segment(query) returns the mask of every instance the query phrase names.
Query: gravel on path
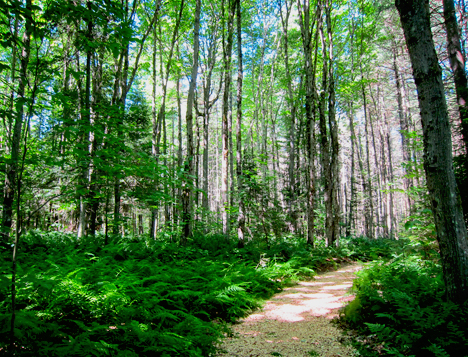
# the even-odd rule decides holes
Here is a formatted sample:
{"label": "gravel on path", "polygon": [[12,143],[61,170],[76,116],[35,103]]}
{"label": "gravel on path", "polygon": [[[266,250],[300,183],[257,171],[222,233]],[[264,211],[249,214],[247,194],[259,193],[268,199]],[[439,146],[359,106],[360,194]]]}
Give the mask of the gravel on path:
{"label": "gravel on path", "polygon": [[221,350],[216,356],[220,357],[263,357],[270,356],[299,357],[322,356],[326,357],[343,356],[353,356],[353,348],[341,344],[342,336],[341,331],[330,320],[338,316],[338,309],[355,297],[347,294],[357,271],[363,267],[359,264],[355,263],[343,266],[338,270],[320,274],[311,281],[303,281],[294,286],[286,288],[280,293],[275,295],[267,301],[262,310],[252,314],[241,320],[239,324],[233,325],[234,337],[226,338],[220,346]]}

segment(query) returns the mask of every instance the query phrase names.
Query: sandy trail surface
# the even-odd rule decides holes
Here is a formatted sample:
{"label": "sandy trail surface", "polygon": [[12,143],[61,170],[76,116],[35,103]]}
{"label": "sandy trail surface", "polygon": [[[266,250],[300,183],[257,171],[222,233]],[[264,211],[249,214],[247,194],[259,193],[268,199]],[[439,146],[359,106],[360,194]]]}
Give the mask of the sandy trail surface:
{"label": "sandy trail surface", "polygon": [[233,325],[234,337],[225,339],[220,347],[225,351],[218,353],[218,357],[229,357],[233,356],[246,357],[280,356],[287,357],[322,356],[330,357],[339,356],[353,356],[352,348],[341,343],[341,332],[331,321],[338,313],[338,309],[351,300],[354,296],[347,294],[357,271],[363,266],[356,264],[348,264],[335,271],[320,274],[310,281],[304,281],[294,286],[285,288],[283,292],[275,295],[267,301],[262,310],[252,314],[241,320],[239,324]]}

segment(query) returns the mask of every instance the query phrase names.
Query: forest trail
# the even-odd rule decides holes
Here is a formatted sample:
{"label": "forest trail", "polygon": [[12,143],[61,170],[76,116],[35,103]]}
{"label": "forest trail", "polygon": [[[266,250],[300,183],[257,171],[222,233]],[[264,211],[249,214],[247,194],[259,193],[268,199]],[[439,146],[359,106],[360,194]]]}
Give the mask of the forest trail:
{"label": "forest trail", "polygon": [[224,352],[219,352],[218,357],[261,357],[272,356],[295,357],[322,356],[326,357],[343,356],[353,356],[352,348],[341,343],[341,331],[330,320],[338,315],[338,309],[355,297],[346,294],[351,286],[356,272],[362,268],[361,264],[355,263],[343,266],[337,270],[320,274],[310,281],[303,281],[294,286],[286,288],[266,302],[263,309],[241,320],[239,324],[233,326],[234,337],[225,339],[220,347]]}

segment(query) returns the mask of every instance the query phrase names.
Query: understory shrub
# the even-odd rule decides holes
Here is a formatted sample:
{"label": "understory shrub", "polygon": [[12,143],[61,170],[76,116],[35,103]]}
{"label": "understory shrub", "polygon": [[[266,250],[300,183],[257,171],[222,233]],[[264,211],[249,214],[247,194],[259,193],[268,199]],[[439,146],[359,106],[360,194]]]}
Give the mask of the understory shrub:
{"label": "understory shrub", "polygon": [[87,237],[77,240],[75,235],[58,232],[31,231],[22,238],[18,257],[15,344],[10,346],[11,293],[10,286],[11,277],[10,252],[3,249],[0,266],[0,354],[6,351],[23,356],[209,356],[216,350],[216,344],[229,330],[228,324],[247,314],[283,287],[301,278],[310,278],[319,270],[333,268],[355,256],[366,257],[361,248],[371,244],[362,239],[344,241],[342,247],[327,248],[319,241],[314,249],[307,245],[303,239],[293,237],[273,238],[267,242],[254,240],[241,249],[220,235],[197,235],[184,246],[162,239],[155,240],[142,237],[128,237],[113,239],[105,246],[103,236]]}
{"label": "understory shrub", "polygon": [[358,277],[354,282],[353,289],[357,297],[343,309],[341,320],[348,328],[355,329],[359,335],[356,340],[363,347],[367,348],[370,355],[387,354],[401,356],[468,356],[468,305],[460,306],[444,300],[444,286],[440,264],[435,261],[424,260],[416,256],[406,257],[402,255],[388,261],[376,261],[369,264],[367,268],[358,273]]}

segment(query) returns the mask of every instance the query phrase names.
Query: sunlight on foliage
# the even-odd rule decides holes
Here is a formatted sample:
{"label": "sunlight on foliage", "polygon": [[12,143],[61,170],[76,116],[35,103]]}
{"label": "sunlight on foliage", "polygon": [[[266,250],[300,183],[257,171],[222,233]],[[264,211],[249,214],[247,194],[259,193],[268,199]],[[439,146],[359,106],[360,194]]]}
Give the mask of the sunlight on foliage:
{"label": "sunlight on foliage", "polygon": [[376,261],[368,264],[367,268],[358,273],[358,277],[354,282],[353,289],[357,297],[343,309],[341,320],[349,327],[355,328],[362,337],[358,338],[361,344],[377,351],[383,348],[388,354],[402,356],[463,356],[468,349],[468,339],[464,333],[468,328],[468,306],[461,306],[445,301],[441,267],[437,261],[424,260],[416,255],[405,256],[401,255],[387,261]]}

